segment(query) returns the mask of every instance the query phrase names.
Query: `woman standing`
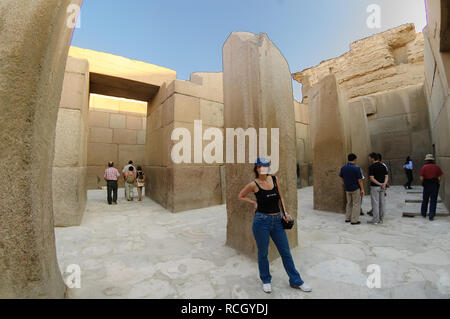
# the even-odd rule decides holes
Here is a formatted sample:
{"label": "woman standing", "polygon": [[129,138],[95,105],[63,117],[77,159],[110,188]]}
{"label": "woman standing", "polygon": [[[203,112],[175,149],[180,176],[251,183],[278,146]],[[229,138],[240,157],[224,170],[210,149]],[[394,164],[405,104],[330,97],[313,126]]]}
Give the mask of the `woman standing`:
{"label": "woman standing", "polygon": [[407,183],[404,185],[405,189],[412,189],[411,184],[413,180],[413,163],[411,160],[410,156],[408,156],[403,167],[405,171],[407,178]]}
{"label": "woman standing", "polygon": [[[263,290],[267,293],[271,293],[271,275],[269,270],[268,251],[270,236],[275,244],[282,258],[284,267],[289,277],[290,286],[306,292],[312,291],[311,287],[304,283],[294,264],[286,234],[281,222],[282,217],[287,222],[291,221],[292,217],[286,212],[286,216],[280,216],[279,200],[285,211],[286,211],[278,179],[277,177],[268,175],[270,163],[267,159],[259,158],[255,161],[254,171],[256,179],[245,186],[238,195],[239,200],[252,204],[255,210],[255,215],[252,228],[258,249],[258,263],[260,278],[263,283]],[[256,202],[245,197],[251,192],[255,193]]]}
{"label": "woman standing", "polygon": [[143,188],[145,185],[145,175],[142,170],[142,168],[143,167],[139,166],[137,168],[137,183],[138,197],[138,201],[142,201],[142,192]]}

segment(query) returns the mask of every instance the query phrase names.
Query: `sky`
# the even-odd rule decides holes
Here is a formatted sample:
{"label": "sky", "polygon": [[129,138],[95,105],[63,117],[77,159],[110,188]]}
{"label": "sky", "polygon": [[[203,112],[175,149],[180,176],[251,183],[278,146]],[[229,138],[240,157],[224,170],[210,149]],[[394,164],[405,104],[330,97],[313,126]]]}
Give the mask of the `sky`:
{"label": "sky", "polygon": [[[318,64],[324,60],[336,57],[348,51],[350,43],[360,39],[406,23],[415,23],[416,32],[421,32],[426,24],[425,0],[217,0],[84,0],[82,5],[79,26],[74,33],[72,45],[79,47],[105,52],[166,67],[177,71],[177,79],[188,80],[192,72],[222,72],[222,46],[232,31],[247,31],[255,33],[266,33],[287,59],[292,74]],[[375,11],[367,11],[370,5],[377,5],[379,9],[379,25],[368,26],[367,21],[369,17],[375,15]],[[293,80],[294,97],[301,101],[301,85]]]}

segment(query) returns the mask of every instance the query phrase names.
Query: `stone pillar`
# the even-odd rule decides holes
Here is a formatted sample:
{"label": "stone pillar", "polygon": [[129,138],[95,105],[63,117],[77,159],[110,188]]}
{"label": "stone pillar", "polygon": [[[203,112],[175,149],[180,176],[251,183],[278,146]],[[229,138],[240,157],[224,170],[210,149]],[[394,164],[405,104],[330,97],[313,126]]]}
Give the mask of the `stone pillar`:
{"label": "stone pillar", "polygon": [[0,99],[0,147],[2,151],[0,157],[0,208],[0,298],[64,298],[65,288],[56,258],[52,197],[52,171],[54,152],[55,129],[68,50],[73,29],[66,24],[71,19],[67,12],[68,5],[72,3],[80,5],[81,1],[57,0],[2,0],[0,4]]}
{"label": "stone pillar", "polygon": [[345,192],[339,177],[340,168],[347,162],[347,155],[354,152],[358,157],[358,164],[363,170],[368,181],[368,162],[367,158],[371,148],[370,140],[365,112],[362,103],[354,103],[349,107],[344,95],[337,85],[335,76],[331,74],[325,77],[307,93],[310,99],[310,116],[313,158],[314,204],[314,209],[340,213],[345,213]]}
{"label": "stone pillar", "polygon": [[67,63],[56,129],[55,146],[55,156],[53,166],[53,203],[55,226],[61,227],[80,226],[86,205],[87,193],[86,185],[87,169],[87,153],[89,84],[89,65],[87,60],[69,57]]}
{"label": "stone pillar", "polygon": [[[292,86],[291,77],[288,64],[280,52],[265,34],[256,35],[246,32],[233,32],[223,46],[224,96],[224,119],[225,127],[234,129],[241,128],[245,130],[249,128],[267,128],[270,136],[270,128],[279,128],[279,171],[274,173],[279,179],[288,211],[295,219],[297,215],[296,158],[296,134],[295,130]],[[253,164],[237,164],[226,163],[226,199],[228,223],[227,228],[227,245],[248,255],[255,257],[257,253],[256,243],[252,234],[253,208],[250,204],[240,202],[236,196],[243,187],[254,179]],[[297,227],[287,232],[291,248],[298,246]],[[269,249],[269,259],[273,260],[279,256],[272,242]],[[249,147],[247,142],[245,146],[247,163]],[[233,143],[227,139],[226,143]]]}

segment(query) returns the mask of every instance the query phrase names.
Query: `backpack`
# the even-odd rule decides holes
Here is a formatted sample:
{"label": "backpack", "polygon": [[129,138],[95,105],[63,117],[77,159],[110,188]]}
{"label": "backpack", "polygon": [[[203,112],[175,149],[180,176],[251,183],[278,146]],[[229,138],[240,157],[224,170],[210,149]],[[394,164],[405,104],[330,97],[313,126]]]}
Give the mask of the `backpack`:
{"label": "backpack", "polygon": [[134,183],[135,179],[135,177],[133,173],[129,173],[127,176],[126,181],[127,183],[132,184]]}

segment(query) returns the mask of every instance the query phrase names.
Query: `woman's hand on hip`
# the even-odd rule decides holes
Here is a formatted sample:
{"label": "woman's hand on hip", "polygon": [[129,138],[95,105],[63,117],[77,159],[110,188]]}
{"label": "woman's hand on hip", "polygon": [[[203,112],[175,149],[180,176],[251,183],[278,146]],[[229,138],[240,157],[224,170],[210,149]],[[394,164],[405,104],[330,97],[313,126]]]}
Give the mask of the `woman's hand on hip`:
{"label": "woman's hand on hip", "polygon": [[291,216],[287,213],[281,217],[287,222],[289,222],[293,220]]}
{"label": "woman's hand on hip", "polygon": [[253,202],[254,207],[255,211],[257,210],[258,206],[257,202]]}

